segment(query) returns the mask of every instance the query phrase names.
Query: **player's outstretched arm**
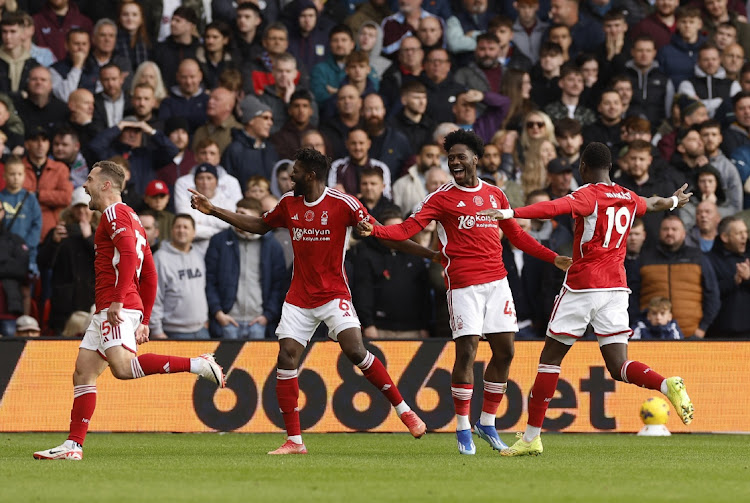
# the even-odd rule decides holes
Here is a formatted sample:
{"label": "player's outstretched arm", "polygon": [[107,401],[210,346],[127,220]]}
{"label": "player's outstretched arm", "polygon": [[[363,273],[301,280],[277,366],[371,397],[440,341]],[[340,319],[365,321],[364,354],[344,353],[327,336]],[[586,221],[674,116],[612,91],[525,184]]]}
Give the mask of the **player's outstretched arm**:
{"label": "player's outstretched arm", "polygon": [[[379,238],[379,240],[386,246],[392,249],[405,253],[420,257],[426,258],[435,261],[440,261],[440,252],[424,247],[409,239],[398,241]],[[375,227],[386,228],[371,216],[371,219]]]}
{"label": "player's outstretched arm", "polygon": [[677,208],[681,208],[689,202],[692,192],[685,193],[688,187],[687,182],[681,187],[670,197],[653,196],[645,199],[647,204],[647,212],[655,212],[669,210],[673,210]]}
{"label": "player's outstretched arm", "polygon": [[483,210],[478,213],[481,215],[488,216],[501,221],[513,218],[540,219],[550,219],[558,215],[569,214],[572,212],[572,207],[568,198],[566,197],[550,201],[544,201],[520,208],[512,209],[493,209]]}
{"label": "player's outstretched arm", "polygon": [[193,189],[188,189],[191,193],[191,207],[207,215],[213,216],[245,231],[257,234],[265,234],[271,229],[262,218],[238,213],[214,206],[205,196]]}
{"label": "player's outstretched arm", "polygon": [[366,237],[371,235],[377,238],[393,241],[404,241],[409,239],[425,228],[413,218],[410,217],[402,223],[393,225],[383,226],[373,219],[374,224],[368,221],[363,220],[358,223],[356,230],[360,237]]}

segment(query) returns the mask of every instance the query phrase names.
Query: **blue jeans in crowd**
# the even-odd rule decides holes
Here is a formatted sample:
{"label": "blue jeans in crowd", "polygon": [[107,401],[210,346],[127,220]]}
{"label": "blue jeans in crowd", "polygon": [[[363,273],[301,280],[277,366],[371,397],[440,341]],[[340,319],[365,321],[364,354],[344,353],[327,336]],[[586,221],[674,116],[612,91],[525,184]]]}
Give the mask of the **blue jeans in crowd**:
{"label": "blue jeans in crowd", "polygon": [[189,340],[200,339],[198,340],[210,339],[210,335],[208,329],[204,327],[199,330],[195,332],[179,332],[165,331],[165,333],[169,339],[184,340]]}
{"label": "blue jeans in crowd", "polygon": [[16,328],[16,319],[10,319],[8,320],[0,320],[0,336],[11,337],[15,336]]}
{"label": "blue jeans in crowd", "polygon": [[222,328],[222,338],[229,339],[238,339],[251,340],[264,339],[266,326],[258,323],[252,324],[252,325],[247,322],[238,321],[239,327],[235,327],[231,322]]}

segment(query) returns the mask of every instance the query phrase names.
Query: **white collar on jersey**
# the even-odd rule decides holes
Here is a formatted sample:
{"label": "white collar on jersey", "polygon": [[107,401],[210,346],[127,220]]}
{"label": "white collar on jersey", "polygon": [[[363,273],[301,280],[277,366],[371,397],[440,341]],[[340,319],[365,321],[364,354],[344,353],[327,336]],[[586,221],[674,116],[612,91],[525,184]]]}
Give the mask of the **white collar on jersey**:
{"label": "white collar on jersey", "polygon": [[455,182],[455,179],[452,179],[451,182],[452,183],[454,187],[458,188],[460,190],[467,192],[476,192],[480,190],[485,182],[484,182],[480,179],[478,179],[479,183],[477,186],[473,187],[465,187],[460,185]]}
{"label": "white collar on jersey", "polygon": [[304,196],[303,197],[302,195],[304,204],[309,207],[315,206],[321,202],[325,197],[328,193],[329,188],[325,187],[323,192],[321,196],[316,200],[312,202],[307,202]]}

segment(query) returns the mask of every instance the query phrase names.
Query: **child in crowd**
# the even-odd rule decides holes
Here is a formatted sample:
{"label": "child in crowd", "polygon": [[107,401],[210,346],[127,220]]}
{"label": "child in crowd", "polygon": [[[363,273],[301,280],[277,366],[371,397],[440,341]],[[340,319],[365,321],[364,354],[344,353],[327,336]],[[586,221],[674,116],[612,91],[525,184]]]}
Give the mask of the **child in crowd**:
{"label": "child in crowd", "polygon": [[249,177],[246,187],[245,197],[261,201],[270,194],[270,182],[264,177],[260,175]]}
{"label": "child in crowd", "polygon": [[644,312],[645,317],[638,321],[635,327],[631,339],[654,340],[683,340],[684,336],[676,320],[673,319],[672,308],[672,304],[670,300],[663,297],[655,297],[650,300],[647,310]]}

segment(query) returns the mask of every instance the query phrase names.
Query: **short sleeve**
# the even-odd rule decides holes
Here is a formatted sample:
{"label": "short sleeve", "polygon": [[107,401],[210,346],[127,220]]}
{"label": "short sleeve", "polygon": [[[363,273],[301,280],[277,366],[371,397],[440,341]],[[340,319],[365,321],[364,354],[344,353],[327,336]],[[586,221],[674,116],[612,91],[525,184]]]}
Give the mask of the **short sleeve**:
{"label": "short sleeve", "polygon": [[275,207],[264,214],[263,214],[262,218],[267,225],[273,228],[287,227],[287,217],[286,204],[288,200],[286,197],[282,197]]}

